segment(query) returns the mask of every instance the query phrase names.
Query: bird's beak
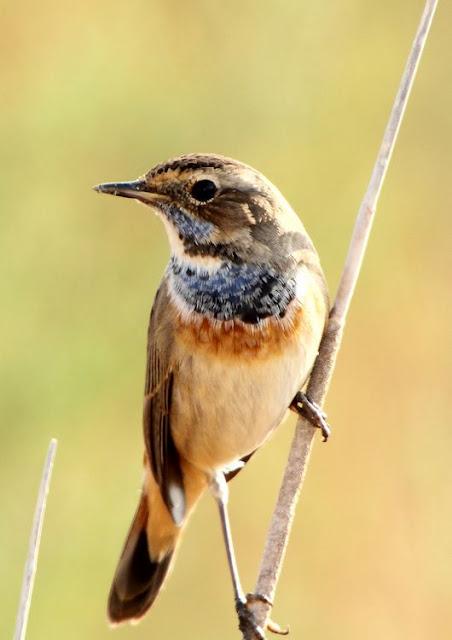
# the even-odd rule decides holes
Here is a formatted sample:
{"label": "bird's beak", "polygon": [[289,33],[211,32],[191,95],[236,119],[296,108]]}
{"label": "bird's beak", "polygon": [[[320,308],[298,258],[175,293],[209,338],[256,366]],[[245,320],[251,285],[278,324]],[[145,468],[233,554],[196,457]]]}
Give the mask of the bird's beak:
{"label": "bird's beak", "polygon": [[157,193],[151,189],[145,179],[142,178],[127,182],[116,182],[99,184],[93,187],[96,192],[135,199],[148,204],[153,204],[161,200],[168,200],[167,196]]}

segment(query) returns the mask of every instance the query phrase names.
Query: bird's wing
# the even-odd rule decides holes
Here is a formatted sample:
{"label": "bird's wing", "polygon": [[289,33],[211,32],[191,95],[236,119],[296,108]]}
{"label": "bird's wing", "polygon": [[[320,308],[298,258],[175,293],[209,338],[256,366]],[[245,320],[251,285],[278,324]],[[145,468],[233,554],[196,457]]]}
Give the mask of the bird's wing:
{"label": "bird's wing", "polygon": [[171,433],[171,412],[174,380],[176,372],[176,365],[171,359],[171,347],[173,340],[173,328],[168,313],[168,298],[165,284],[163,283],[157,293],[151,313],[148,334],[147,364],[143,420],[145,445],[152,472],[161,492],[162,497],[175,523],[180,524],[185,516],[185,495],[179,455]]}

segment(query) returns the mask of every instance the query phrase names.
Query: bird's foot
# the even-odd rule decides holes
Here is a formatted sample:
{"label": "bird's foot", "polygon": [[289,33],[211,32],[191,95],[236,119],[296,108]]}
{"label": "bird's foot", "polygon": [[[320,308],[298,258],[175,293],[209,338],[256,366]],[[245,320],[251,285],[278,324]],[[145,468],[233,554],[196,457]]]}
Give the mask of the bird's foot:
{"label": "bird's foot", "polygon": [[248,596],[245,601],[238,599],[236,601],[236,610],[239,622],[239,628],[244,638],[252,640],[265,640],[264,630],[256,622],[253,613],[248,607]]}
{"label": "bird's foot", "polygon": [[290,408],[300,415],[306,418],[313,426],[321,429],[324,443],[327,441],[331,433],[331,429],[326,420],[326,414],[322,411],[321,407],[311,400],[310,400],[308,396],[302,392],[298,392],[295,396],[290,406]]}
{"label": "bird's foot", "polygon": [[[253,612],[249,609],[248,605],[253,602],[258,601],[262,602],[272,607],[273,603],[264,595],[255,593],[248,593],[245,600],[238,599],[236,602],[236,609],[239,620],[239,628],[242,633],[244,638],[251,640],[265,640],[265,634],[263,629],[256,622]],[[290,629],[282,629],[278,624],[271,620],[267,620],[266,627],[270,632],[280,635],[288,635]]]}

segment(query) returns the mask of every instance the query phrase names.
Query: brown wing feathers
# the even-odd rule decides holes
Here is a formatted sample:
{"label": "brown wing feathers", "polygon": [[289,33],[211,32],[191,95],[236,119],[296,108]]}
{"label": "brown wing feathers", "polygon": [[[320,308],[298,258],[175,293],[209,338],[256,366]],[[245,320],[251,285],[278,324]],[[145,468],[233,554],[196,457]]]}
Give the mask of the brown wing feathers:
{"label": "brown wing feathers", "polygon": [[163,325],[165,331],[162,331],[162,323],[157,323],[156,319],[162,306],[162,298],[166,298],[166,293],[161,287],[157,294],[150,319],[148,338],[148,356],[143,418],[144,436],[147,454],[150,461],[152,472],[161,492],[164,501],[175,523],[179,525],[183,522],[186,507],[184,487],[179,455],[173,440],[171,430],[171,410],[172,394],[175,374],[169,357],[171,337],[167,334],[172,330],[168,322]]}

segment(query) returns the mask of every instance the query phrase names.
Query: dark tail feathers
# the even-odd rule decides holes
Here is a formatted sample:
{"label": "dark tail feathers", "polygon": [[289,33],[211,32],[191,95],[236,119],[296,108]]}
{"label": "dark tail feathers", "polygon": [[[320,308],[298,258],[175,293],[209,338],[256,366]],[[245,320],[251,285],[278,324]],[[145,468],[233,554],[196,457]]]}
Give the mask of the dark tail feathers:
{"label": "dark tail feathers", "polygon": [[147,497],[143,494],[132,524],[120,558],[111,589],[108,602],[108,615],[111,623],[116,624],[129,620],[138,620],[143,616],[152,604],[158,593],[168,571],[173,553],[168,553],[161,561],[153,561],[150,556],[148,546],[146,528],[148,517]]}

